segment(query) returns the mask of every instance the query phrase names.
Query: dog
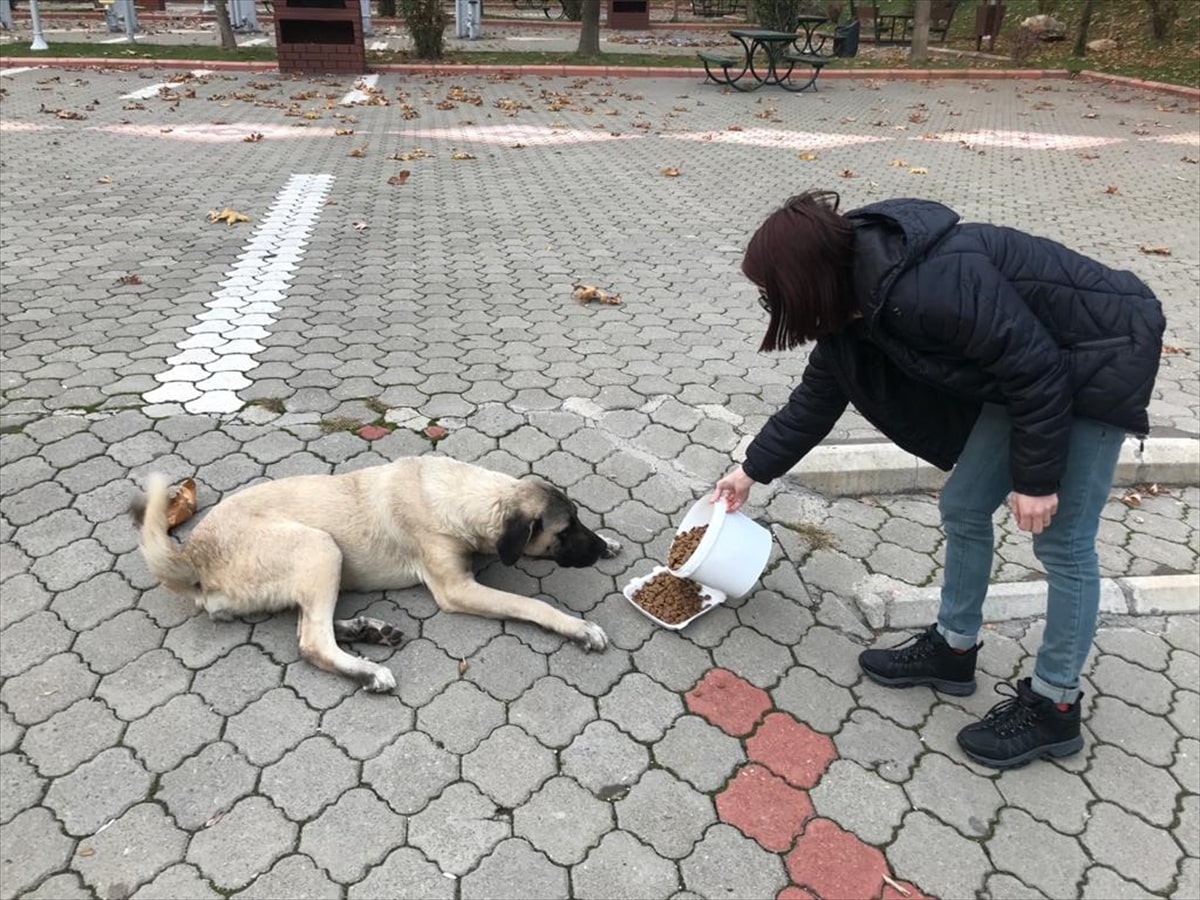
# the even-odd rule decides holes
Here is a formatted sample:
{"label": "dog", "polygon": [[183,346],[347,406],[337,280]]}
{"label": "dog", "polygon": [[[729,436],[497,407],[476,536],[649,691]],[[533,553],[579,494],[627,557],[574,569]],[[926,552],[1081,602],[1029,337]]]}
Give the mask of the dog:
{"label": "dog", "polygon": [[565,636],[593,651],[605,650],[608,640],[602,628],[533,598],[488,587],[476,581],[471,561],[474,554],[496,554],[505,565],[514,565],[521,556],[550,559],[565,567],[586,567],[620,552],[621,544],[593,532],[580,521],[576,506],[560,489],[537,477],[517,478],[442,456],[410,457],[344,474],[294,476],[250,486],[217,503],[180,546],[167,534],[168,482],[162,475],[153,475],[129,509],[140,529],[140,549],[151,573],[171,591],[191,599],[215,620],[298,607],[299,652],[310,664],[358,680],[368,691],[389,692],[397,685],[390,669],[344,651],[337,642],[368,641],[392,645],[400,641],[398,628],[368,617],[334,620],[339,590],[376,591],[426,584],[441,610],[528,621]]}

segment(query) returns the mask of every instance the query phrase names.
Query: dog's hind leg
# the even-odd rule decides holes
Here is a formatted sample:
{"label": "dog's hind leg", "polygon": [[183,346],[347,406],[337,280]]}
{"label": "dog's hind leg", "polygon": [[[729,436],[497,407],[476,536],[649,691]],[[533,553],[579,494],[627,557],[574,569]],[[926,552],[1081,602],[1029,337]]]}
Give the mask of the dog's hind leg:
{"label": "dog's hind leg", "polygon": [[333,627],[335,638],[340,643],[364,642],[396,647],[402,642],[403,635],[399,628],[377,618],[362,616],[358,616],[352,619],[333,620]]}
{"label": "dog's hind leg", "polygon": [[339,673],[359,681],[368,691],[381,692],[393,690],[396,686],[395,676],[386,667],[348,653],[341,649],[336,642],[333,619],[340,583],[342,555],[335,542],[324,532],[306,529],[303,535],[292,535],[291,556],[296,562],[291,581],[298,594],[299,613],[298,624],[300,652],[304,659],[322,669]]}

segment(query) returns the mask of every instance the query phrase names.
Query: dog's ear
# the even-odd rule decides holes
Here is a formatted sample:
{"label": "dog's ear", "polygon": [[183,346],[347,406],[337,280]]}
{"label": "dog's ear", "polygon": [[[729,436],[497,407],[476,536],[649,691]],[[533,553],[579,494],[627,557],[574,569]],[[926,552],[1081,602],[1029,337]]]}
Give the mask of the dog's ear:
{"label": "dog's ear", "polygon": [[514,565],[522,554],[531,536],[534,523],[533,519],[519,513],[514,513],[505,520],[502,532],[497,542],[497,552],[500,559],[505,565]]}

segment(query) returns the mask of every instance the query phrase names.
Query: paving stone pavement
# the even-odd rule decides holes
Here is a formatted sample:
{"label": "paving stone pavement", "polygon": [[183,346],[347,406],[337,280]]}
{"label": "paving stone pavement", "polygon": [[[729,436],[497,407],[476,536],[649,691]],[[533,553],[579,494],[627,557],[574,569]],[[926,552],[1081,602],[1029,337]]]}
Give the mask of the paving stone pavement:
{"label": "paving stone pavement", "polygon": [[[1195,613],[1104,617],[1087,670],[1083,753],[999,774],[965,760],[953,736],[997,701],[992,685],[1028,673],[1042,627],[1036,617],[990,623],[980,659],[980,691],[968,698],[883,689],[861,679],[855,654],[904,636],[870,627],[858,589],[870,577],[926,588],[940,578],[935,496],[821,497],[786,479],[755,492],[750,510],[778,540],[759,587],[677,633],[659,629],[625,602],[620,587],[664,558],[675,524],[798,381],[804,354],[756,355],[762,320],[736,265],[752,227],[790,192],[815,184],[842,188],[848,206],[903,192],[943,199],[967,215],[1047,233],[1146,277],[1168,308],[1168,345],[1152,411],[1156,433],[1197,437],[1197,171],[1197,112],[1180,101],[1121,88],[1070,82],[831,82],[815,96],[731,95],[687,80],[382,77],[367,105],[340,106],[354,79],[282,79],[270,74],[27,69],[0,76],[0,210],[4,218],[0,354],[0,897],[1180,897],[1200,895],[1200,623]],[[299,660],[291,613],[213,624],[153,582],[123,511],[149,471],[198,479],[201,508],[262,477],[345,471],[429,451],[558,483],[625,552],[586,571],[481,560],[483,582],[543,597],[605,628],[613,645],[594,655],[530,626],[444,614],[422,589],[343,595],[338,612],[383,616],[406,632],[403,646],[362,650],[398,676],[394,695],[370,695]],[[1105,578],[1195,574],[1200,491],[1187,484],[1110,498],[1100,538]],[[1028,543],[999,513],[996,582],[1015,585],[1039,577]],[[620,306],[579,305],[570,298],[576,281],[624,294]],[[851,413],[831,440],[871,439],[872,431]],[[206,221],[227,206],[251,218],[235,226]]]}

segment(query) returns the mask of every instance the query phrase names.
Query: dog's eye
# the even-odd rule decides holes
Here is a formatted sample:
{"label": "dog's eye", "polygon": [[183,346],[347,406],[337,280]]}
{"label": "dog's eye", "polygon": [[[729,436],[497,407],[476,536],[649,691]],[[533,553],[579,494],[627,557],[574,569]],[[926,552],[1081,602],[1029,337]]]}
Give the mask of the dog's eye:
{"label": "dog's eye", "polygon": [[539,535],[543,530],[544,526],[541,518],[539,518],[534,520],[531,530],[531,535]]}

